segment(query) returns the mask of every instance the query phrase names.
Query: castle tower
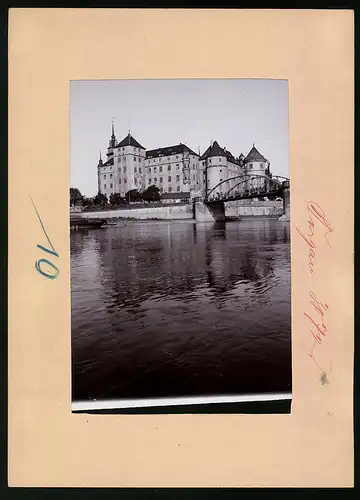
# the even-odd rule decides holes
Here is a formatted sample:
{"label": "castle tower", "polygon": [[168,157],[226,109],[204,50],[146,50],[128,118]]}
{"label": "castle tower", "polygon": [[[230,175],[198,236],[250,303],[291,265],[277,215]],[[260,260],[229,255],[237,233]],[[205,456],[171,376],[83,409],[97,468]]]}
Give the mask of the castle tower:
{"label": "castle tower", "polygon": [[254,142],[252,148],[246,157],[243,161],[245,166],[245,172],[249,175],[255,174],[260,175],[266,175],[266,171],[269,165],[269,161],[262,155],[259,152],[256,148]]}
{"label": "castle tower", "polygon": [[107,156],[109,157],[113,156],[113,150],[116,146],[116,139],[114,129],[114,122],[112,122],[112,132],[111,137],[109,141],[108,151],[107,152]]}
{"label": "castle tower", "polygon": [[122,197],[129,191],[135,189],[140,191],[145,188],[145,149],[131,134],[129,129],[128,135],[113,148],[114,156],[115,192],[120,193]]}
{"label": "castle tower", "polygon": [[101,149],[100,151],[100,155],[98,164],[97,168],[98,176],[98,192],[101,192],[101,168],[103,167],[103,163],[101,153]]}
{"label": "castle tower", "polygon": [[270,164],[268,160],[257,150],[254,142],[252,148],[244,160],[245,171],[246,175],[250,178],[254,175],[255,179],[248,182],[246,187],[252,187],[261,186],[265,182],[263,177],[255,178],[258,176],[270,176],[270,170],[269,166]]}
{"label": "castle tower", "polygon": [[233,189],[238,182],[238,177],[243,174],[243,169],[240,163],[239,159],[237,159],[225,148],[220,147],[217,141],[214,141],[199,159],[200,165],[203,173],[204,183],[204,194],[208,195],[212,198],[225,197],[229,191]]}

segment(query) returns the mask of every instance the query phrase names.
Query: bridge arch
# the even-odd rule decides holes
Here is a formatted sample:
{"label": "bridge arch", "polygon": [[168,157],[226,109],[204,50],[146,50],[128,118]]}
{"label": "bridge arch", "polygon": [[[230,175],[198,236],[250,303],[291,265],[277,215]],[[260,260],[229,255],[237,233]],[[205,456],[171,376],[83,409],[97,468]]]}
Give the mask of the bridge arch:
{"label": "bridge arch", "polygon": [[[272,176],[272,177],[265,175],[259,174],[255,174],[251,176],[242,174],[237,176],[226,179],[220,182],[209,191],[206,194],[206,199],[208,200],[210,195],[221,185],[232,180],[241,179],[241,181],[227,191],[226,196],[238,186],[246,182],[250,182],[256,179],[262,178],[271,182],[276,183],[280,187],[283,182],[289,182],[289,178],[281,176]],[[279,180],[283,178],[283,181]]]}

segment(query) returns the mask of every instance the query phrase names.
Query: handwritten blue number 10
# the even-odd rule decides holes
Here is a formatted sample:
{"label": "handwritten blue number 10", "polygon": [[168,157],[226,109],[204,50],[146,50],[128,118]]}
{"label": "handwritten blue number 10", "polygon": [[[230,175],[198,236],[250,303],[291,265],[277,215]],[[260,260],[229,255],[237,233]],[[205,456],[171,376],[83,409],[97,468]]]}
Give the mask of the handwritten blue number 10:
{"label": "handwritten blue number 10", "polygon": [[[45,277],[49,279],[56,279],[59,273],[59,269],[48,259],[43,258],[35,261],[35,267],[38,272]],[[39,244],[36,246],[45,252],[50,254],[56,257],[59,257],[59,255],[56,251],[51,242],[49,238],[43,223],[34,203],[32,199],[31,200],[33,205],[40,223],[43,231],[51,248],[51,250]],[[42,270],[42,264],[46,264],[53,268],[56,274],[50,274]]]}

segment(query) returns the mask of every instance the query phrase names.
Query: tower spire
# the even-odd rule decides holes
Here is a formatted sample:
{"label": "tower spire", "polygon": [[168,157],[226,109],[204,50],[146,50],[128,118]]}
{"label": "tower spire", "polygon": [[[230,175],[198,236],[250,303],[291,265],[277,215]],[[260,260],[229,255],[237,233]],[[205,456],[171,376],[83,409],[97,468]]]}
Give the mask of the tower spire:
{"label": "tower spire", "polygon": [[114,120],[112,120],[112,127],[111,131],[112,131],[111,137],[109,143],[109,148],[115,148],[116,146],[116,139],[114,129]]}

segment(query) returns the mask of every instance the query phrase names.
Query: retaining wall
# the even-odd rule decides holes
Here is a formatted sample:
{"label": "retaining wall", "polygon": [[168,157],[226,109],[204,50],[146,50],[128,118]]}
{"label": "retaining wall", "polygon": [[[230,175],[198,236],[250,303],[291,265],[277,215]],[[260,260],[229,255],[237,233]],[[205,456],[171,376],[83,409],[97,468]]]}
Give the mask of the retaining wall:
{"label": "retaining wall", "polygon": [[[100,211],[92,212],[82,212],[81,217],[89,219],[126,219],[149,220],[153,219],[164,220],[186,220],[193,219],[193,208],[192,204],[181,204],[183,205],[162,206],[158,206],[143,208],[138,208]],[[226,217],[244,217],[259,216],[280,217],[283,213],[283,201],[274,201],[241,200],[224,203]]]}
{"label": "retaining wall", "polygon": [[241,200],[229,202],[225,202],[225,213],[226,217],[268,216],[271,217],[280,217],[284,212],[282,200],[276,201],[259,201],[251,199],[249,200]]}
{"label": "retaining wall", "polygon": [[112,210],[92,212],[82,212],[81,217],[89,219],[132,219],[145,220],[149,219],[170,220],[176,220],[193,219],[193,209],[192,204],[185,204],[187,205],[176,206],[154,207],[132,209],[128,210],[124,209],[118,210]]}

